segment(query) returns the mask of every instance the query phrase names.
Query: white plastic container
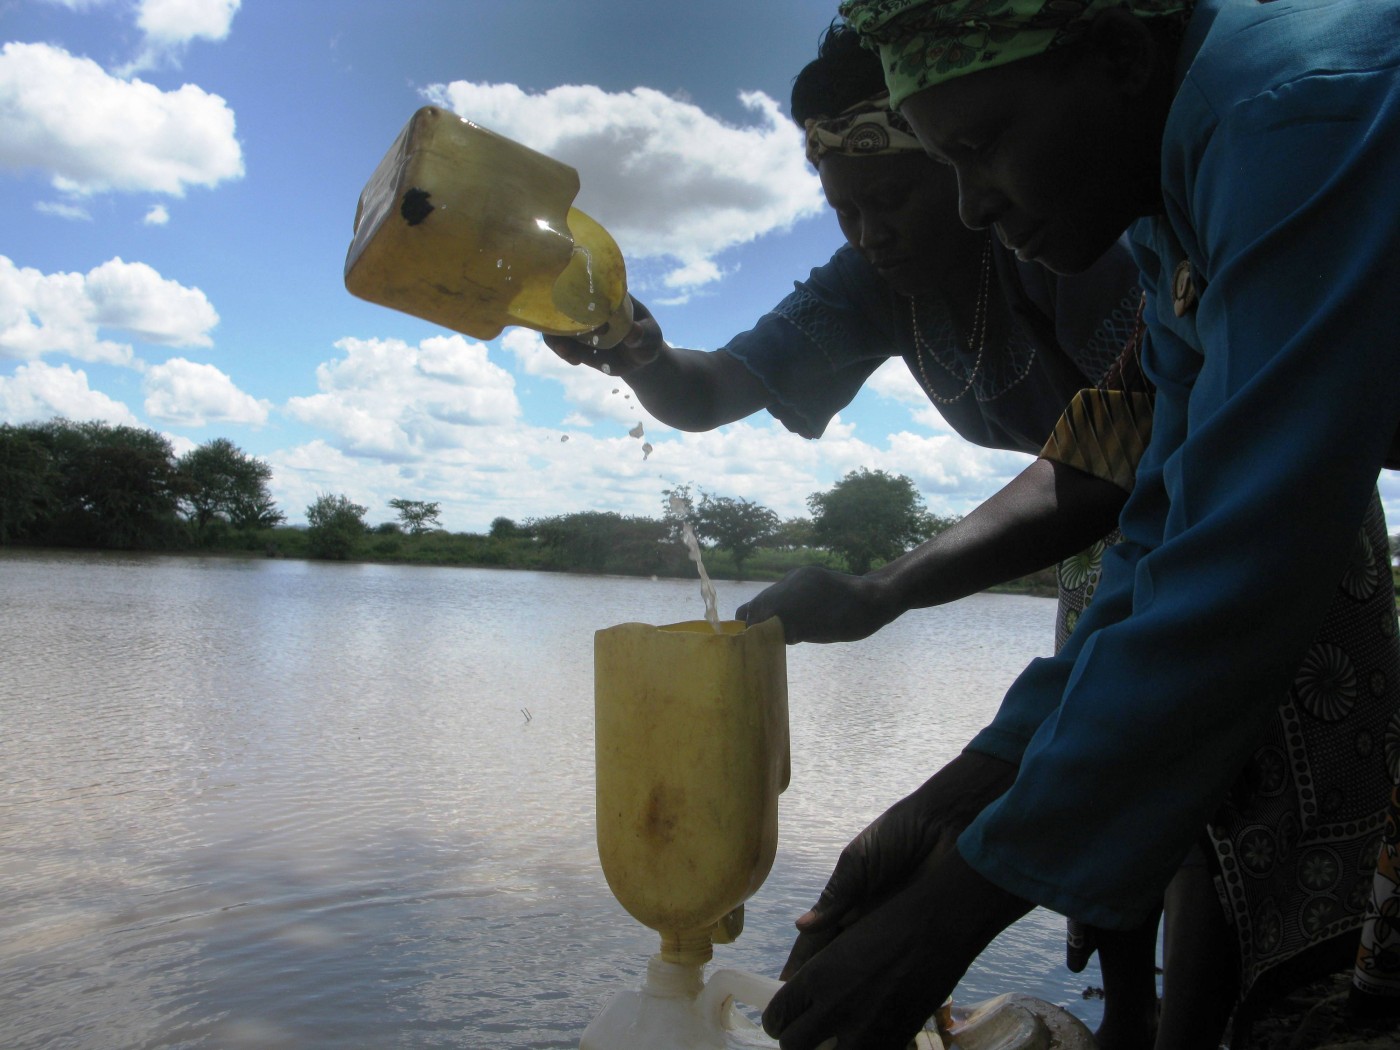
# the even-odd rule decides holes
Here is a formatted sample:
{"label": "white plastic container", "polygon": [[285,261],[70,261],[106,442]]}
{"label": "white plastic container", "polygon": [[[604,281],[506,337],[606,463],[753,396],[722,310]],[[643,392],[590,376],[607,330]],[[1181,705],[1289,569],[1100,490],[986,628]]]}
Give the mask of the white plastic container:
{"label": "white plastic container", "polygon": [[[646,981],[640,989],[616,993],[584,1033],[579,1050],[777,1050],[778,1044],[735,1007],[739,1003],[760,1012],[783,985],[779,981],[733,969],[719,969],[705,981],[702,966],[666,961],[659,953],[649,960]],[[910,1050],[1094,1050],[1096,1044],[1090,1031],[1080,1020],[1062,1008],[1029,996],[1008,993],[967,1008],[952,1007],[951,1023],[944,1032],[924,1031],[910,1044]],[[817,1050],[841,1050],[835,1038],[822,1043]]]}
{"label": "white plastic container", "polygon": [[659,953],[649,960],[645,984],[639,989],[616,992],[583,1034],[580,1050],[739,1050],[744,1047],[776,1050],[778,1044],[734,1007],[737,1001],[761,1011],[781,986],[779,982],[734,970],[718,970],[705,982],[701,966],[666,961]]}

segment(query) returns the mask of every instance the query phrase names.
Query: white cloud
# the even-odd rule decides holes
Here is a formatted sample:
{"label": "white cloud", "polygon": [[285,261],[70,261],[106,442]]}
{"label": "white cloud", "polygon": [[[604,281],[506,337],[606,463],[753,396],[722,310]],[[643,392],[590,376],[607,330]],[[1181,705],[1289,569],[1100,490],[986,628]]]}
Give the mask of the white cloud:
{"label": "white cloud", "polygon": [[862,389],[869,390],[879,395],[896,401],[903,404],[919,407],[930,405],[928,398],[902,358],[892,357],[886,360],[869,378]]}
{"label": "white cloud", "polygon": [[0,357],[35,358],[47,353],[62,353],[84,360],[126,364],[132,362],[132,346],[100,337],[100,329],[124,331],[147,341],[172,346],[210,346],[209,332],[218,322],[218,316],[202,291],[163,278],[145,263],[127,263],[115,257],[85,274],[71,273],[44,274],[35,269],[18,267],[8,258],[0,254]]}
{"label": "white cloud", "polygon": [[576,205],[607,227],[630,263],[640,260],[664,261],[668,271],[660,280],[667,289],[693,290],[723,276],[715,258],[724,251],[823,212],[825,205],[818,181],[804,157],[801,133],[773,100],[758,91],[739,95],[755,122],[742,128],[723,122],[690,103],[642,86],[625,93],[609,93],[595,86],[563,86],[531,95],[514,85],[457,81],[424,88],[427,99],[491,130],[578,169],[582,186]]}
{"label": "white cloud", "polygon": [[150,266],[141,262],[126,263],[119,258],[113,258],[90,271],[87,276],[88,296],[96,308],[95,319],[99,325],[128,331],[149,342],[173,346],[211,346],[212,341],[208,333],[220,320],[203,292],[164,278]]}
{"label": "white cloud", "polygon": [[290,399],[286,407],[290,415],[327,433],[330,443],[350,454],[399,461],[416,458],[430,450],[456,447],[463,439],[463,431],[473,428],[513,422],[520,413],[512,375],[489,361],[485,345],[458,334],[425,338],[416,348],[398,339],[343,339],[335,344],[346,356],[317,366],[318,394]]}
{"label": "white cloud", "polygon": [[605,375],[587,366],[567,364],[548,348],[539,334],[523,328],[511,328],[504,333],[500,341],[502,348],[512,354],[526,374],[555,381],[563,387],[565,399],[578,409],[560,423],[586,426],[598,421],[612,421],[632,426],[639,420],[646,420],[649,429],[664,427],[641,408],[630,388],[618,378]]}
{"label": "white cloud", "polygon": [[140,0],[137,13],[137,24],[150,40],[168,45],[179,45],[198,38],[219,42],[227,37],[233,17],[241,5],[241,0]]}
{"label": "white cloud", "polygon": [[259,426],[266,422],[271,405],[238,389],[230,377],[212,365],[192,362],[182,358],[173,358],[148,370],[143,381],[146,397],[144,405],[147,414],[158,421],[183,426],[203,426],[209,423],[235,423]]}
{"label": "white cloud", "polygon": [[228,35],[233,17],[241,5],[241,0],[138,0],[136,13],[138,26],[144,34],[144,45],[137,57],[117,71],[123,77],[163,65],[178,65],[187,45],[196,39],[222,42]]}
{"label": "white cloud", "polygon": [[169,212],[166,206],[161,204],[157,204],[152,206],[143,218],[143,223],[147,225],[165,226],[169,221]]}
{"label": "white cloud", "polygon": [[10,42],[0,50],[0,168],[46,171],[57,190],[78,196],[107,191],[154,192],[182,196],[188,186],[209,186],[243,175],[242,151],[235,136],[234,114],[223,99],[189,83],[167,93],[142,80],[125,80],[105,72],[97,63],[49,45]]}
{"label": "white cloud", "polygon": [[139,426],[139,421],[126,405],[90,387],[86,373],[66,365],[52,366],[39,362],[20,365],[11,376],[0,376],[0,419],[10,423],[19,423],[41,421],[60,416],[76,420],[101,420],[115,424]]}
{"label": "white cloud", "polygon": [[91,221],[92,217],[86,208],[72,203],[53,201],[35,202],[34,208],[38,212],[71,221]]}

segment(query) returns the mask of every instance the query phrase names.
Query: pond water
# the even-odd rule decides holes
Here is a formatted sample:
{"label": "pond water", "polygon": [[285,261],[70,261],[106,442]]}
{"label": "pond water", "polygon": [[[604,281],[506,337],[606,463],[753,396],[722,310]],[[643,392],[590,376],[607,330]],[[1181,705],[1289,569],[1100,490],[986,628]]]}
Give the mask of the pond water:
{"label": "pond water", "polygon": [[[622,621],[669,623],[703,615],[698,583],[481,570],[0,550],[0,1047],[96,1050],[131,1048],[572,1047],[612,991],[637,985],[657,941],[612,899],[597,862],[593,833],[592,632]],[[718,964],[775,976],[790,946],[793,919],[814,902],[843,844],[890,803],[917,787],[986,722],[1015,673],[1050,648],[1054,603],[1040,598],[985,595],[907,616],[863,643],[788,649],[793,781],[780,803],[780,846],[770,878],[748,904],[745,934],[715,951]],[[1063,920],[1038,910],[1000,937],[958,989],[962,1003],[1016,990],[1059,1003],[1095,1025],[1102,1005],[1081,995],[1099,976],[1063,968]],[[761,588],[718,581],[722,616]]]}

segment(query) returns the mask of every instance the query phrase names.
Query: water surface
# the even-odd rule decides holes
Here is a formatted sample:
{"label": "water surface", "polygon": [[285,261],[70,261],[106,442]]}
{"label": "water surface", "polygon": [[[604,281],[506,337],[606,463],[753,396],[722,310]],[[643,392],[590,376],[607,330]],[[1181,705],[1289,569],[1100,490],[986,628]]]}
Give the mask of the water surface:
{"label": "water surface", "polygon": [[[703,615],[698,583],[498,571],[274,561],[0,551],[0,1045],[12,1050],[157,1048],[572,1047],[611,991],[637,984],[657,939],[630,919],[608,892],[593,845],[592,631],[623,621],[670,623]],[[815,900],[841,847],[863,826],[945,763],[988,718],[1017,670],[1050,647],[1053,602],[990,594],[907,616],[863,643],[788,649],[793,781],[781,802],[779,854],[767,882],[747,906],[747,929],[737,943],[716,949],[720,964],[775,975],[790,947],[791,921]],[[1015,989],[1058,1002],[1096,1024],[1098,1004],[1080,996],[1099,976],[1064,970],[1062,920],[1038,911],[1002,936],[957,991],[964,1002]],[[727,616],[759,586],[718,582],[720,613]]]}

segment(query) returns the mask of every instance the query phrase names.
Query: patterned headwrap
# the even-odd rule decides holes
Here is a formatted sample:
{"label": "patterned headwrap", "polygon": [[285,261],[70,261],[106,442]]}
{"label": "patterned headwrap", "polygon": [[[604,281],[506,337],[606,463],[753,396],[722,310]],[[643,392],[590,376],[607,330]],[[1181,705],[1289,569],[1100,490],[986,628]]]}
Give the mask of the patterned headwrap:
{"label": "patterned headwrap", "polygon": [[883,93],[858,102],[832,117],[809,118],[803,123],[806,130],[806,157],[815,168],[827,153],[863,156],[907,152],[922,152],[921,145],[904,119],[890,108],[889,94]]}
{"label": "patterned headwrap", "polygon": [[840,13],[868,46],[878,47],[891,95],[890,105],[896,108],[913,93],[955,77],[1037,55],[1077,40],[1099,11],[1120,6],[1139,18],[1189,15],[1196,0],[842,0]]}

